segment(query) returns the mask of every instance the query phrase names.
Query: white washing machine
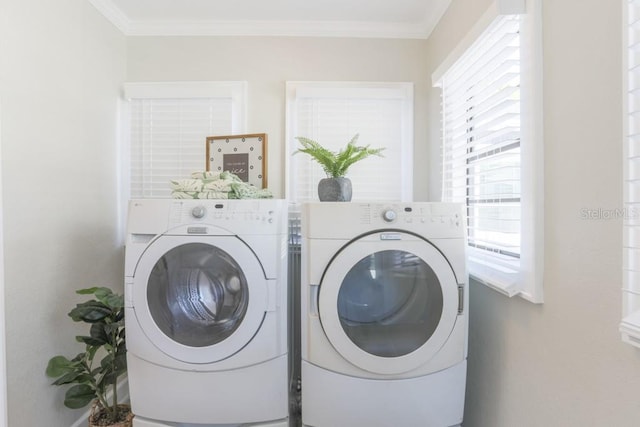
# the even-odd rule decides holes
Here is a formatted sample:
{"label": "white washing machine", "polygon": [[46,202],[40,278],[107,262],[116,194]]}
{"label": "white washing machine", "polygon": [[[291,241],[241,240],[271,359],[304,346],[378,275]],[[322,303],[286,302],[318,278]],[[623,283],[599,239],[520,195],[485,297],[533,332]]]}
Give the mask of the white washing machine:
{"label": "white washing machine", "polygon": [[288,427],[288,389],[286,253],[287,247],[287,203],[282,200],[198,200],[143,199],[130,201],[126,247],[125,288],[128,376],[131,403],[136,427],[184,426],[253,426]]}
{"label": "white washing machine", "polygon": [[465,217],[462,205],[437,203],[323,203],[304,204],[302,209],[301,376],[303,425],[318,427],[443,427],[462,424],[465,394],[468,320],[467,311],[468,292],[465,256]]}

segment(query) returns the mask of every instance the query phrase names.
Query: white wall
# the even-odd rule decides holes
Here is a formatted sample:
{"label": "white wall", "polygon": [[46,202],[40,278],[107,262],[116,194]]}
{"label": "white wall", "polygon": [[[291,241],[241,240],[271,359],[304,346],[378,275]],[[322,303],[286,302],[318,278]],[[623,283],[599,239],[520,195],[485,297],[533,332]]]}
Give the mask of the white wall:
{"label": "white wall", "polygon": [[49,385],[51,380],[44,375],[47,360],[58,353],[73,357],[82,349],[73,336],[87,331],[73,324],[66,314],[81,298],[75,295],[75,289],[95,285],[106,285],[121,289],[123,277],[121,235],[117,227],[116,143],[117,131],[117,102],[125,71],[125,39],[85,0],[50,1],[46,0],[0,0],[0,96],[2,103],[2,180],[3,188],[9,426],[68,426],[83,413],[62,407],[64,388]]}
{"label": "white wall", "polygon": [[428,154],[426,142],[427,127],[426,116],[426,93],[430,80],[426,71],[425,40],[339,39],[334,38],[190,37],[130,37],[127,42],[127,77],[129,81],[248,80],[249,116],[247,133],[268,133],[268,167],[269,187],[278,198],[284,195],[285,82],[291,80],[380,81],[414,81],[415,151],[414,194],[416,200],[426,200],[428,173],[424,160]]}
{"label": "white wall", "polygon": [[[537,306],[518,299],[508,299],[476,283],[471,286],[469,369],[465,427],[614,426],[618,427],[637,426],[640,420],[640,352],[621,342],[617,328],[621,316],[622,256],[621,219],[581,220],[582,209],[613,209],[622,207],[621,56],[621,0],[543,0],[544,40],[545,259],[545,304]],[[429,72],[434,69],[487,7],[490,0],[455,0],[428,42]],[[438,91],[429,92],[430,124],[437,121]],[[430,133],[432,145],[436,147],[438,134]],[[432,194],[438,194],[437,184],[430,188]]]}

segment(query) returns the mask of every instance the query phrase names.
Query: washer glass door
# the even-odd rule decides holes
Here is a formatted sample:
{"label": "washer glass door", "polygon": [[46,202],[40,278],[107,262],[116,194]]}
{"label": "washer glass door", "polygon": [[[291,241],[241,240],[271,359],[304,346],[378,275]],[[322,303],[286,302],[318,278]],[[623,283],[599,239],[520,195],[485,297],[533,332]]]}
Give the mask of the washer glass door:
{"label": "washer glass door", "polygon": [[187,243],[171,249],[157,261],[151,272],[147,289],[147,298],[151,316],[162,332],[178,343],[193,347],[203,347],[217,344],[230,336],[242,322],[247,311],[249,296],[247,280],[239,264],[226,252],[220,248],[202,243]]}
{"label": "washer glass door", "polygon": [[176,359],[190,363],[207,363],[219,361],[234,354],[245,346],[255,335],[260,327],[266,311],[269,285],[259,261],[248,246],[234,236],[191,236],[165,235],[150,244],[141,257],[134,274],[133,293],[133,306],[139,325],[152,343],[166,354]]}
{"label": "washer glass door", "polygon": [[319,314],[326,336],[339,353],[354,365],[372,372],[383,374],[396,374],[413,370],[433,357],[446,341],[455,325],[458,312],[458,290],[457,281],[449,264],[443,255],[427,241],[407,233],[394,233],[394,240],[385,240],[384,233],[374,233],[347,244],[333,259],[325,271],[319,289]]}

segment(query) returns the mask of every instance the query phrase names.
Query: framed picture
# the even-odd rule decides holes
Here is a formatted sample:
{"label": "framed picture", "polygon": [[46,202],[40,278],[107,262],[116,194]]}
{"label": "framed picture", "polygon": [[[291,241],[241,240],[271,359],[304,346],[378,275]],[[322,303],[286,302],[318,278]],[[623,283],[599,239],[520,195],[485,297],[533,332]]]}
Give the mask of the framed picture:
{"label": "framed picture", "polygon": [[247,182],[260,189],[267,187],[267,134],[263,133],[261,134],[255,134],[224,136],[212,136],[206,138],[207,171],[220,172],[227,171],[233,173],[239,177],[243,182]]}

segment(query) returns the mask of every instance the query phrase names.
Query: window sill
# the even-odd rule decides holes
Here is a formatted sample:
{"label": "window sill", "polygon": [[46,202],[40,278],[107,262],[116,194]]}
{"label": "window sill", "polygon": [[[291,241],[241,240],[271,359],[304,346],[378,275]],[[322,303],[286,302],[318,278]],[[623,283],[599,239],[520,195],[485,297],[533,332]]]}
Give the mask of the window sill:
{"label": "window sill", "polygon": [[512,297],[518,294],[519,292],[516,284],[512,282],[508,283],[498,280],[494,277],[490,277],[486,274],[480,274],[471,272],[470,277],[474,280],[504,295],[508,297]]}
{"label": "window sill", "polygon": [[497,265],[494,258],[488,255],[483,251],[468,247],[468,267],[470,277],[476,281],[508,297],[513,297],[519,293],[519,287],[517,283],[518,274],[517,273],[517,266]]}
{"label": "window sill", "polygon": [[479,260],[469,255],[467,264],[469,272],[469,276],[475,281],[509,298],[515,297],[519,297],[533,304],[539,304],[543,303],[541,283],[538,283],[532,275],[527,285],[521,283],[523,274],[514,270],[509,271],[504,268],[493,268],[485,262]]}
{"label": "window sill", "polygon": [[621,333],[623,342],[625,342],[636,347],[640,348],[640,310],[637,310],[623,318],[620,324],[619,329]]}

